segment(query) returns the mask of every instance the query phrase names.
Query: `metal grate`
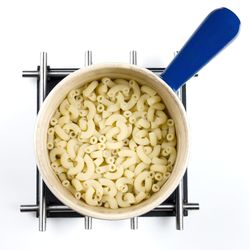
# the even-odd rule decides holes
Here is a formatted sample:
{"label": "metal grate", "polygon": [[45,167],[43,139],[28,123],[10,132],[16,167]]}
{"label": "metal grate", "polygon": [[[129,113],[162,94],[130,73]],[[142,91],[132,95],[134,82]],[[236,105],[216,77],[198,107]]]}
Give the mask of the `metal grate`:
{"label": "metal grate", "polygon": [[[20,212],[36,212],[36,215],[39,219],[39,231],[46,231],[46,221],[48,217],[84,217],[85,221],[85,229],[92,229],[92,218],[90,217],[81,215],[64,205],[54,196],[44,183],[37,169],[36,205],[20,205]],[[188,210],[195,210],[199,209],[199,203],[188,203],[188,181],[187,170],[185,175],[177,188],[165,202],[146,214],[142,215],[142,217],[161,217],[172,216],[176,217],[176,230],[183,230],[183,220],[184,216],[188,216]],[[23,71],[23,77],[32,77],[37,78],[37,112],[38,112],[44,99],[58,82],[60,82],[65,77],[79,68],[50,68],[47,64],[47,52],[42,52],[40,56],[40,66],[37,67],[37,70],[31,71]],[[185,85],[176,93],[186,108],[186,87]],[[85,67],[92,64],[92,51],[85,51]],[[137,55],[136,51],[130,51],[129,56],[129,62],[132,64],[137,64]],[[138,217],[130,218],[130,225],[132,230],[137,229],[138,227]],[[158,75],[163,72],[164,68],[147,68]]]}

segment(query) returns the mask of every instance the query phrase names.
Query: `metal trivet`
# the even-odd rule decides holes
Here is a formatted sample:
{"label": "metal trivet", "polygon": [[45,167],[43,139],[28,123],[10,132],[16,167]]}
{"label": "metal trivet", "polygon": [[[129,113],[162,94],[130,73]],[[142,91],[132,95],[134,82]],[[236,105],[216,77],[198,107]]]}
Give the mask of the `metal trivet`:
{"label": "metal trivet", "polygon": [[[63,204],[52,194],[43,181],[37,168],[36,193],[36,205],[20,205],[20,212],[36,212],[36,215],[39,219],[39,231],[46,231],[46,219],[49,217],[84,217],[85,221],[85,229],[92,229],[92,218],[87,216],[83,216],[77,213]],[[179,185],[169,198],[156,208],[146,214],[142,215],[142,217],[163,217],[176,216],[176,230],[183,230],[183,220],[184,216],[188,216],[188,210],[199,210],[199,203],[188,203],[188,183],[187,170]],[[40,64],[35,71],[23,71],[23,77],[33,77],[37,78],[37,112],[38,112],[44,99],[58,82],[60,82],[65,77],[79,68],[50,68],[47,64],[47,52],[42,52],[40,56]],[[186,109],[186,86],[184,85],[177,93]],[[85,67],[92,64],[92,51],[85,51]],[[131,64],[137,64],[137,55],[136,51],[130,51],[130,58],[129,60]],[[138,229],[138,217],[130,218],[131,229]],[[147,68],[159,76],[163,72],[164,68]]]}

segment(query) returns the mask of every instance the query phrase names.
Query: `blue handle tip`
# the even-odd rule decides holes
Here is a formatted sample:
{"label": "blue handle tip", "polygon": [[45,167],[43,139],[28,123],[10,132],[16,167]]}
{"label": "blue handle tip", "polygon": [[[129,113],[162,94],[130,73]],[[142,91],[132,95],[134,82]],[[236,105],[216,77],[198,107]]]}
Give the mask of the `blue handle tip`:
{"label": "blue handle tip", "polygon": [[215,10],[210,13],[197,29],[191,37],[186,43],[178,54],[162,74],[161,78],[170,85],[174,91],[178,90],[181,86],[204,66],[227,45],[235,38],[238,33],[240,25],[240,21],[238,17],[230,10],[226,8],[221,8]]}

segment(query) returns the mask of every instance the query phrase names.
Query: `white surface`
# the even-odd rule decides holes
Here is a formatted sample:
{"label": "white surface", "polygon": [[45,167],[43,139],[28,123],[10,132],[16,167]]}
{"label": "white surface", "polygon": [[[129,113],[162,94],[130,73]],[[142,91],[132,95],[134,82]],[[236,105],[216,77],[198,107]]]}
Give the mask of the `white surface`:
{"label": "white surface", "polygon": [[[1,198],[0,217],[0,249],[70,249],[70,247],[100,249],[128,249],[132,248],[155,249],[236,249],[249,249],[250,214],[249,159],[250,120],[249,115],[250,100],[249,95],[249,27],[250,21],[247,1],[240,0],[226,1],[128,1],[1,1],[0,6],[1,46],[0,51],[1,85],[1,125],[0,134],[1,170],[0,193]],[[192,143],[189,169],[189,198],[191,202],[199,202],[202,210],[193,212],[185,219],[184,232],[175,231],[175,218],[148,218],[139,220],[139,230],[135,232],[129,230],[129,221],[113,222],[93,221],[93,231],[83,231],[83,219],[48,219],[46,233],[38,233],[38,221],[32,213],[20,214],[18,205],[33,203],[35,199],[35,163],[33,153],[33,135],[36,107],[36,97],[35,80],[21,78],[22,69],[34,69],[39,62],[39,53],[44,50],[48,52],[50,66],[79,67],[83,65],[85,49],[94,50],[94,62],[115,61],[128,61],[128,50],[137,49],[139,58],[138,64],[142,66],[165,66],[171,61],[173,51],[179,49],[196,27],[211,10],[222,6],[230,8],[238,14],[242,22],[241,32],[238,39],[201,72],[199,78],[191,80],[188,89],[188,112],[192,137]]]}

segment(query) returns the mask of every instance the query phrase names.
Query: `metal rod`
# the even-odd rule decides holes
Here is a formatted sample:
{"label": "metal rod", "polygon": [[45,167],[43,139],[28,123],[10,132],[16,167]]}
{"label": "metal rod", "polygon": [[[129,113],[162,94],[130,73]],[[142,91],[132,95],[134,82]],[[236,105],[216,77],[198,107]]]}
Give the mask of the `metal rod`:
{"label": "metal rod", "polygon": [[39,79],[40,77],[39,84],[39,109],[40,109],[44,100],[46,93],[47,74],[47,53],[45,52],[41,52],[40,57],[40,64]]}
{"label": "metal rod", "polygon": [[[80,68],[62,68],[64,69],[58,68],[51,68],[53,69],[49,69],[48,73],[47,71],[47,76],[50,77],[62,77],[66,76],[75,71],[79,69]],[[39,77],[39,71],[35,70],[26,70],[28,71],[23,71],[22,74],[23,77]]]}
{"label": "metal rod", "polygon": [[20,208],[20,212],[37,212],[37,211],[39,207],[38,205],[21,205]]}
{"label": "metal rod", "polygon": [[[50,77],[64,77],[75,71],[79,69],[80,68],[52,68],[47,72],[47,76]],[[35,70],[26,70],[22,72],[22,76],[25,77],[39,77],[39,71]],[[159,74],[160,74],[166,69],[162,68],[146,68],[149,70],[153,72],[158,75]],[[196,77],[199,75],[197,74],[193,76]]]}
{"label": "metal rod", "polygon": [[176,91],[176,93],[180,100],[182,100],[182,95],[183,91],[181,87],[180,89]]}
{"label": "metal rod", "polygon": [[[39,84],[39,100],[38,105],[39,103],[39,109],[40,109],[46,94],[47,73],[47,54],[46,52],[42,52],[40,55],[40,72],[39,77],[40,75]],[[45,231],[46,229],[46,204],[45,195],[44,184],[41,176],[39,172],[38,180],[39,186],[39,231]]]}
{"label": "metal rod", "polygon": [[177,189],[176,198],[176,229],[178,230],[182,230],[184,229],[183,224],[183,220],[184,216],[183,213],[184,209],[183,202],[183,180],[181,180]]}
{"label": "metal rod", "polygon": [[[79,69],[80,68],[52,68],[47,72],[47,76],[50,77],[64,77],[75,71]],[[25,77],[39,77],[39,71],[35,70],[26,70],[22,72],[22,76]],[[146,68],[157,74],[161,74],[164,70],[164,68]]]}
{"label": "metal rod", "polygon": [[86,216],[85,217],[85,229],[87,230],[91,230],[92,228],[92,217]]}
{"label": "metal rod", "polygon": [[138,217],[134,217],[130,219],[130,224],[131,230],[137,230],[138,228]]}
{"label": "metal rod", "polygon": [[85,64],[84,62],[85,67],[93,64],[92,59],[92,51],[87,50],[85,53],[85,62],[84,60]]}
{"label": "metal rod", "polygon": [[[47,212],[59,213],[64,212],[74,212],[74,210],[73,210],[68,207],[64,205],[50,205],[52,206],[47,206]],[[173,204],[162,204],[151,210],[155,212],[159,211],[166,212],[170,212],[175,210],[175,205]],[[39,208],[39,206],[37,205],[21,205],[20,207],[20,211],[23,212],[37,212]],[[186,210],[199,210],[199,204],[197,203],[187,203],[183,205],[183,208]]]}
{"label": "metal rod", "polygon": [[162,212],[171,212],[175,210],[175,204],[162,204],[158,206],[151,211],[157,212],[161,211]]}
{"label": "metal rod", "polygon": [[[183,178],[180,182],[178,187],[176,191],[176,229],[179,230],[183,230],[183,220],[184,216],[183,195]],[[182,101],[183,94],[182,92],[182,88],[180,88],[176,93],[180,100]],[[174,54],[175,57],[178,53],[178,51],[175,51]]]}
{"label": "metal rod", "polygon": [[[129,52],[129,63],[135,65],[137,64],[137,52],[134,50],[133,50]],[[134,217],[130,219],[130,226],[131,230],[137,230],[138,228],[138,217]]]}
{"label": "metal rod", "polygon": [[[85,58],[84,63],[85,67],[91,65],[92,65],[93,61],[92,63],[92,51],[87,50],[85,53]],[[87,230],[91,230],[92,228],[92,217],[87,216],[86,215],[84,221],[86,222],[84,223],[86,231]]]}
{"label": "metal rod", "polygon": [[[183,198],[183,178],[180,182],[176,192],[176,229],[179,230],[183,230],[184,228],[184,223],[183,219],[184,217],[183,213],[184,209]],[[182,100],[183,94],[182,88],[180,88],[176,93],[180,100]]]}
{"label": "metal rod", "polygon": [[130,51],[129,56],[129,63],[135,65],[137,65],[137,52],[135,50],[131,50],[133,51]]}
{"label": "metal rod", "polygon": [[187,204],[183,204],[184,209],[187,210],[199,210],[200,208],[199,203],[185,203]]}

